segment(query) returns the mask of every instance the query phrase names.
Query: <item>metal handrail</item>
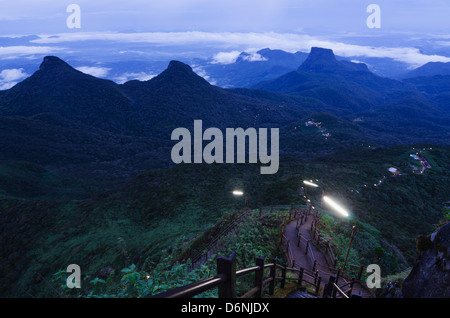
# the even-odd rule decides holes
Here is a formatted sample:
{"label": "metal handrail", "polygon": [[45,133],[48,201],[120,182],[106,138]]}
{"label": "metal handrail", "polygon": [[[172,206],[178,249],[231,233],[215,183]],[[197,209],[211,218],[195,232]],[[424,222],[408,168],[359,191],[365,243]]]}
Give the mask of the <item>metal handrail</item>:
{"label": "metal handrail", "polygon": [[310,257],[313,263],[316,262],[316,259],[312,250],[311,246],[311,242],[312,241],[308,240],[308,244],[307,248],[308,248],[310,253]]}
{"label": "metal handrail", "polygon": [[[258,297],[262,297],[265,288],[269,283],[269,294],[273,296],[276,282],[281,280],[281,288],[284,288],[286,280],[296,280],[300,285],[304,282],[315,287],[316,293],[319,293],[321,278],[318,271],[312,272],[302,268],[288,267],[286,264],[282,265],[278,263],[277,258],[274,258],[272,263],[264,264],[264,258],[256,258],[256,265],[251,267],[245,268],[240,270],[236,270],[236,254],[234,251],[229,258],[221,257],[217,257],[217,275],[206,279],[183,286],[155,295],[148,297],[155,298],[190,298],[217,287],[219,298],[225,298],[236,297],[236,278],[253,273],[255,276],[255,285],[241,296],[241,298]],[[287,277],[287,271],[298,272],[297,278]],[[264,279],[264,273],[266,268],[270,268],[270,276]],[[281,269],[281,275],[277,275],[278,269]],[[305,277],[311,277],[312,281],[306,280]],[[288,250],[291,245],[288,243]]]}
{"label": "metal handrail", "polygon": [[[302,268],[303,269],[303,273],[313,278],[315,277],[316,273],[310,270]],[[287,267],[286,269],[293,272],[300,272],[301,270],[302,269],[298,268]]]}
{"label": "metal handrail", "polygon": [[211,289],[226,281],[227,277],[224,275],[216,275],[216,276],[197,282],[184,286],[162,293],[152,296],[152,298],[189,298]]}
{"label": "metal handrail", "polygon": [[293,265],[295,264],[295,260],[293,254],[290,243],[290,241],[288,241],[288,255],[290,260],[290,264]]}
{"label": "metal handrail", "polygon": [[262,269],[258,266],[253,266],[255,267],[252,267],[244,269],[237,271],[236,272],[236,277],[244,276],[245,275],[256,271]]}
{"label": "metal handrail", "polygon": [[[334,282],[333,285],[333,289],[337,291],[338,294],[344,298],[349,298]],[[333,293],[334,295],[334,292]]]}
{"label": "metal handrail", "polygon": [[286,246],[286,250],[287,256],[289,259],[289,264],[291,265],[295,264],[295,260],[293,254],[292,249],[290,245],[290,241],[287,238],[284,233],[284,227],[282,227],[282,235],[281,233],[282,245],[285,240],[287,242]]}

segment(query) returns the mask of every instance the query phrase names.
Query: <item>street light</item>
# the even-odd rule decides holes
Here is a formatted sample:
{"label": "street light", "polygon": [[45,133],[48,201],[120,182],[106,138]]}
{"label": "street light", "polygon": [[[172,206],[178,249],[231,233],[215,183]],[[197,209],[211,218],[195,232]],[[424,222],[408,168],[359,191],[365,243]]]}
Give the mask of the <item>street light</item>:
{"label": "street light", "polygon": [[314,187],[318,187],[320,186],[316,184],[311,181],[313,180],[309,181],[304,180],[303,183],[306,185]]}
{"label": "street light", "polygon": [[[308,180],[304,180],[303,183],[304,184],[310,187],[317,188],[320,186],[312,181],[314,180],[306,181]],[[309,204],[309,208],[308,215],[311,211],[311,206],[314,209],[312,206],[311,200],[308,199],[307,201]],[[315,213],[314,217],[316,222],[317,222],[317,220],[319,209],[318,209],[314,211],[316,212]],[[319,180],[317,179],[316,179],[317,181]],[[323,190],[322,191],[323,193]],[[305,197],[306,199],[306,196]]]}
{"label": "street light", "polygon": [[[345,209],[328,197],[324,195],[323,199],[326,203],[336,211],[347,218],[349,216],[349,214]],[[353,226],[351,235],[345,258],[344,264],[342,270],[343,273],[346,267],[351,245],[355,235],[356,226]]]}
{"label": "street light", "polygon": [[349,215],[349,213],[342,207],[330,198],[327,196],[323,196],[323,200],[332,208],[337,212],[345,217],[348,217]]}
{"label": "street light", "polygon": [[248,209],[248,202],[246,193],[242,192],[244,191],[238,190],[234,190],[233,193],[233,195],[238,196],[244,196],[245,200],[245,204]]}

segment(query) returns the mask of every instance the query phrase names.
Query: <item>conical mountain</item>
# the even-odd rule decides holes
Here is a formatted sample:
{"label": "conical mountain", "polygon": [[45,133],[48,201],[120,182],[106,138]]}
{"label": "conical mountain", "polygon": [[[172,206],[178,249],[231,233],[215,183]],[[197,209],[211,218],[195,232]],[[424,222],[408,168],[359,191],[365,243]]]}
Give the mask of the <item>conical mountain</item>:
{"label": "conical mountain", "polygon": [[149,81],[154,85],[165,82],[175,86],[180,87],[186,86],[193,87],[209,88],[211,85],[202,77],[196,74],[189,65],[182,63],[183,62],[173,60],[169,64],[166,70],[154,78]]}
{"label": "conical mountain", "polygon": [[79,71],[57,57],[47,56],[43,60],[38,71],[28,78],[3,93],[0,102],[0,115],[33,116],[47,114],[52,117],[58,116],[68,120],[75,121],[109,131],[131,133],[137,126],[130,117],[134,117],[135,108],[130,100],[119,91],[118,85],[111,81],[97,78]]}
{"label": "conical mountain", "polygon": [[52,73],[55,75],[59,74],[58,73],[62,75],[64,72],[81,73],[73,68],[67,63],[59,58],[55,56],[45,56],[39,68],[39,71],[41,71],[41,73],[45,73],[49,74]]}
{"label": "conical mountain", "polygon": [[148,93],[160,95],[163,93],[167,93],[171,95],[184,94],[188,90],[194,94],[208,95],[208,92],[216,92],[220,89],[211,85],[202,77],[196,74],[189,65],[183,63],[178,61],[171,61],[165,70],[157,76],[145,82],[141,82],[136,80],[130,81],[122,85],[122,88],[128,91],[132,91],[139,95]]}
{"label": "conical mountain", "polygon": [[131,81],[122,85],[121,90],[128,96],[133,96],[133,100],[144,108],[149,112],[152,119],[157,126],[163,125],[173,127],[179,127],[186,124],[192,125],[194,119],[201,119],[207,124],[213,126],[220,126],[220,123],[235,123],[248,122],[255,113],[241,114],[244,98],[236,98],[235,95],[224,89],[212,85],[203,78],[195,73],[190,66],[178,61],[171,61],[166,70],[157,76],[145,82],[135,81]]}

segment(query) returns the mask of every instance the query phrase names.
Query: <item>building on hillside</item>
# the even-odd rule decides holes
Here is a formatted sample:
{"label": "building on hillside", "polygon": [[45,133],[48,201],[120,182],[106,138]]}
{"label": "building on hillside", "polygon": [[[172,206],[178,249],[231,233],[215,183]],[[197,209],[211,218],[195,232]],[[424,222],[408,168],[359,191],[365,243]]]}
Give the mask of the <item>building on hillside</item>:
{"label": "building on hillside", "polygon": [[397,175],[401,174],[400,173],[400,172],[397,168],[391,167],[388,169],[392,174]]}

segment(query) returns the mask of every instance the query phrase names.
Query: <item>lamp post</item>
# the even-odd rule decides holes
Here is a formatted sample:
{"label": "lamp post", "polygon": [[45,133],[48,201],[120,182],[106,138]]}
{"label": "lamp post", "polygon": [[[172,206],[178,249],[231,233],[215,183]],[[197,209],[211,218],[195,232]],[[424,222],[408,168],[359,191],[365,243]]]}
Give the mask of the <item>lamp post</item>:
{"label": "lamp post", "polygon": [[345,269],[345,267],[346,267],[349,254],[349,253],[351,246],[355,233],[356,226],[353,226],[352,229],[352,231],[349,244],[348,247],[345,260],[344,265],[342,271],[343,273]]}
{"label": "lamp post", "polygon": [[[304,179],[303,184],[309,187],[318,188],[319,188],[319,185],[313,182],[313,180],[308,181]],[[312,207],[315,210],[314,215],[315,222],[317,223],[317,220],[320,207],[320,202],[318,208],[319,209],[315,209],[315,207]],[[322,191],[322,196],[323,194],[323,189]],[[310,200],[307,201],[310,202]],[[312,201],[311,204],[312,206]],[[311,209],[311,205],[310,208]],[[303,187],[302,188],[303,190]]]}
{"label": "lamp post", "polygon": [[244,196],[245,202],[245,204],[248,210],[249,207],[248,206],[248,201],[246,193],[240,190],[234,190],[233,193],[233,195],[238,196]]}
{"label": "lamp post", "polygon": [[349,214],[346,210],[333,200],[329,197],[327,196],[323,196],[323,200],[332,208],[337,212],[343,216],[348,218]]}
{"label": "lamp post", "polygon": [[[335,202],[330,198],[324,195],[323,199],[327,204],[340,214],[344,216],[344,217],[348,217],[350,215],[349,214],[345,209]],[[356,226],[353,226],[351,235],[349,243],[346,254],[344,265],[342,269],[342,272],[344,272],[346,266],[352,242],[354,238],[356,229]]]}
{"label": "lamp post", "polygon": [[316,184],[311,180],[311,181],[304,180],[303,183],[308,186],[317,188],[318,187],[320,186]]}

